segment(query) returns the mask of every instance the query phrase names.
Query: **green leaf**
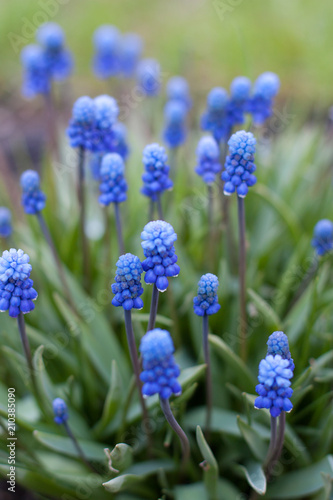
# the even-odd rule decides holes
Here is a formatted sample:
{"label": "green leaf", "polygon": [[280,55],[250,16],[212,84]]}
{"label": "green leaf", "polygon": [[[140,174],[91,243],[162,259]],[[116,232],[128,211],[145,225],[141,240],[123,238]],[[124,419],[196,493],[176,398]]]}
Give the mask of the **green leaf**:
{"label": "green leaf", "polygon": [[196,437],[199,448],[204,459],[204,463],[202,465],[204,472],[204,481],[209,500],[217,500],[218,498],[217,491],[218,493],[218,483],[217,485],[218,477],[218,465],[216,460],[210,448],[205,439],[202,431],[199,425],[196,428]]}
{"label": "green leaf", "polygon": [[243,473],[250,486],[260,495],[264,495],[266,491],[266,478],[263,470],[260,463],[256,462],[250,462],[245,466],[239,465],[237,468]]}
{"label": "green leaf", "polygon": [[55,397],[55,393],[51,382],[47,374],[45,366],[43,360],[43,356],[44,346],[42,345],[37,348],[34,354],[33,359],[33,365],[35,369],[35,373],[37,385],[43,402],[43,406],[46,410],[48,414],[53,416],[52,407],[52,402]]}
{"label": "green leaf", "polygon": [[258,432],[257,432],[248,424],[242,420],[240,416],[237,416],[237,423],[241,433],[248,445],[251,451],[256,459],[262,462],[266,455],[267,450],[266,446]]}
{"label": "green leaf", "polygon": [[251,298],[258,310],[262,315],[265,319],[268,327],[272,328],[274,331],[278,330],[280,331],[282,327],[282,323],[281,320],[269,304],[252,289],[248,289],[247,292]]}
{"label": "green leaf", "polygon": [[121,471],[127,469],[132,465],[133,457],[133,452],[132,448],[128,445],[124,443],[118,443],[113,449],[110,454],[111,462],[113,466]]}
{"label": "green leaf", "polygon": [[94,429],[94,436],[100,436],[108,425],[119,409],[122,396],[122,391],[120,374],[118,368],[117,364],[115,360],[113,360],[112,363],[110,385],[104,404],[102,416],[100,420],[96,425]]}
{"label": "green leaf", "polygon": [[[207,499],[206,494],[205,486],[202,482],[190,484],[177,486],[175,489],[175,500],[203,500]],[[219,479],[218,484],[218,500],[234,500],[238,498],[241,498],[240,493],[232,484],[227,481],[223,479]]]}
{"label": "green leaf", "polygon": [[113,493],[117,493],[124,490],[131,489],[135,488],[139,483],[143,481],[149,476],[157,473],[160,469],[165,471],[169,471],[174,469],[175,465],[172,461],[166,460],[155,460],[140,463],[135,465],[128,469],[126,474],[123,474],[103,484],[107,491]]}
{"label": "green leaf", "polygon": [[[173,320],[162,315],[158,314],[157,313],[156,319],[156,323],[160,324],[161,325],[169,327],[173,327]],[[136,321],[147,323],[148,323],[150,314],[148,313],[132,313],[132,318],[133,322]]]}
{"label": "green leaf", "polygon": [[321,461],[303,469],[288,473],[276,479],[269,489],[269,498],[274,499],[284,499],[305,498],[323,488],[323,481],[322,474],[328,474],[333,478],[333,455],[329,455],[322,459]]}
{"label": "green leaf", "polygon": [[256,380],[250,371],[240,357],[234,353],[230,347],[220,338],[216,335],[210,334],[209,337],[209,341],[210,343],[216,351],[217,354],[222,358],[224,362],[230,365],[238,375],[242,380],[244,390],[252,390],[256,384]]}
{"label": "green leaf", "polygon": [[[44,432],[38,431],[34,431],[33,434],[37,440],[48,448],[60,453],[73,457],[79,457],[78,453],[76,449],[73,444],[72,440],[68,437],[64,437],[58,434],[52,434]],[[88,459],[99,461],[105,461],[105,455],[103,449],[108,447],[107,446],[99,443],[91,442],[93,441],[77,440],[82,448],[85,455]]]}

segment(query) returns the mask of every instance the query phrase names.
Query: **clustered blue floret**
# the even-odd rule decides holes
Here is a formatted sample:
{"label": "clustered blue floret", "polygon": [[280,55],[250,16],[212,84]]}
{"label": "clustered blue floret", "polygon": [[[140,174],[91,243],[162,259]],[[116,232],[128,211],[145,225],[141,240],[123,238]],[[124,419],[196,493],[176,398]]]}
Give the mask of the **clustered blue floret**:
{"label": "clustered blue floret", "polygon": [[311,242],[312,246],[315,248],[316,252],[319,256],[322,256],[329,252],[333,250],[333,222],[327,219],[322,219],[315,225],[314,229],[313,238]]}
{"label": "clustered blue floret", "polygon": [[168,175],[170,169],[167,163],[168,158],[165,150],[165,148],[156,143],[145,146],[143,153],[143,158],[142,160],[145,168],[145,172],[142,176],[142,180],[144,184],[141,190],[142,194],[149,197],[154,201],[156,201],[161,193],[166,190],[172,189],[173,183]]}
{"label": "clustered blue floret", "polygon": [[211,273],[207,273],[200,278],[198,285],[198,295],[193,299],[193,303],[194,311],[198,316],[211,315],[217,313],[221,307],[218,303],[218,298],[217,293],[219,282],[217,276]]}
{"label": "clustered blue floret", "polygon": [[55,398],[57,399],[54,399],[52,404],[54,413],[54,421],[59,425],[63,424],[67,421],[69,416],[68,413],[68,409],[66,404],[64,400],[60,398]]}
{"label": "clustered blue floret", "polygon": [[136,71],[138,63],[142,53],[143,49],[143,45],[142,40],[140,36],[134,33],[130,33],[123,35],[121,41],[119,58],[120,60],[120,70],[124,77],[128,78],[133,77]]}
{"label": "clustered blue floret", "polygon": [[258,381],[260,382],[256,387],[256,392],[260,395],[256,399],[254,403],[255,408],[260,409],[265,408],[270,410],[270,414],[274,417],[278,417],[282,411],[290,412],[293,406],[289,398],[293,395],[293,391],[290,386],[291,382],[290,380],[293,376],[293,370],[291,367],[291,361],[287,359],[283,359],[281,355],[277,354],[274,356],[270,354],[259,363],[259,372]]}
{"label": "clustered blue floret", "polygon": [[280,83],[278,76],[274,73],[270,72],[265,72],[258,77],[254,84],[252,94],[248,102],[247,110],[252,114],[254,124],[261,125],[272,115],[272,109],[274,98],[279,91]]}
{"label": "clustered blue floret", "polygon": [[139,349],[142,357],[143,370],[140,376],[143,383],[142,391],[143,397],[148,397],[157,394],[163,399],[169,399],[172,394],[180,395],[182,391],[181,387],[177,379],[180,373],[180,369],[173,357],[174,349],[173,341],[169,332],[155,327],[155,329],[148,332],[142,337]]}
{"label": "clustered blue floret", "polygon": [[254,174],[256,167],[254,163],[254,157],[256,140],[251,132],[246,132],[244,130],[234,133],[228,142],[229,148],[229,154],[226,159],[225,165],[225,169],[222,173],[221,178],[225,182],[224,189],[224,195],[230,195],[236,191],[239,197],[245,197],[248,192],[248,187],[253,186],[256,182],[256,178]]}
{"label": "clustered blue floret", "polygon": [[124,124],[120,122],[116,122],[113,127],[114,140],[112,148],[112,151],[119,154],[125,162],[129,154],[129,147],[127,141],[127,128]]}
{"label": "clustered blue floret", "polygon": [[31,98],[38,94],[42,94],[45,95],[50,93],[50,80],[47,69],[47,64],[44,56],[44,52],[42,48],[35,44],[25,46],[21,53],[21,60],[23,67],[23,76],[22,93],[26,98]]}
{"label": "clustered blue floret", "polygon": [[201,118],[201,128],[206,131],[210,132],[218,143],[227,138],[230,132],[230,126],[227,112],[229,99],[227,91],[223,88],[219,87],[214,87],[209,93],[207,99],[207,108]]}
{"label": "clustered blue floret", "polygon": [[267,355],[274,355],[278,354],[284,359],[291,359],[291,354],[289,349],[289,345],[288,338],[282,331],[274,331],[269,337],[267,343],[268,348],[267,349]]}
{"label": "clustered blue floret", "polygon": [[119,257],[117,264],[117,269],[115,278],[115,282],[111,287],[115,296],[112,301],[112,304],[117,307],[122,306],[125,310],[129,310],[133,308],[140,309],[143,307],[143,302],[140,297],[144,291],[141,285],[141,276],[143,269],[140,260],[137,256],[128,253]]}
{"label": "clustered blue floret", "polygon": [[215,180],[216,176],[221,170],[221,166],[219,156],[219,148],[217,143],[214,137],[206,136],[201,138],[198,144],[196,152],[197,158],[197,165],[195,171],[198,175],[202,176],[204,182],[208,184],[213,184]]}
{"label": "clustered blue floret", "polygon": [[248,102],[251,88],[251,82],[248,77],[240,76],[234,79],[231,84],[230,89],[230,98],[227,107],[227,111],[230,130],[234,125],[243,124],[245,120],[245,113],[247,109]]}
{"label": "clustered blue floret", "polygon": [[93,99],[88,96],[82,96],[75,101],[72,111],[72,116],[67,129],[67,134],[70,140],[71,147],[81,147],[89,150],[93,150],[94,136],[95,105]]}
{"label": "clustered blue floret", "polygon": [[11,214],[10,210],[6,207],[0,207],[0,237],[4,238],[8,238],[12,233]]}
{"label": "clustered blue floret", "polygon": [[120,34],[118,29],[111,25],[102,25],[94,32],[93,39],[95,50],[93,61],[93,70],[98,78],[105,79],[114,76],[119,72],[120,66],[119,60],[120,38]]}
{"label": "clustered blue floret", "polygon": [[179,146],[185,142],[186,136],[186,121],[187,109],[184,103],[180,100],[171,100],[167,102],[164,111],[164,119],[165,121],[163,133],[163,138],[166,144],[171,148],[175,148]]}
{"label": "clustered blue floret", "polygon": [[33,301],[37,298],[38,294],[33,288],[33,281],[29,278],[32,268],[29,262],[29,256],[20,249],[18,250],[12,248],[8,251],[4,251],[0,260],[0,311],[3,312],[8,310],[11,317],[17,317],[21,311],[24,315],[34,309]]}
{"label": "clustered blue floret", "polygon": [[41,191],[40,186],[40,180],[38,172],[31,170],[27,170],[22,173],[20,180],[22,191],[22,197],[21,202],[24,209],[25,213],[30,215],[34,215],[38,213],[45,208],[46,202],[46,195]]}
{"label": "clustered blue floret", "polygon": [[136,74],[138,86],[143,94],[150,97],[158,95],[161,85],[161,77],[160,66],[158,62],[154,59],[143,59],[138,63]]}
{"label": "clustered blue floret", "polygon": [[165,221],[157,220],[148,223],[141,234],[143,251],[146,258],[142,263],[143,270],[146,272],[144,279],[147,284],[155,284],[159,291],[164,292],[168,287],[168,277],[173,277],[178,276],[180,269],[176,263],[178,259],[175,252],[174,243],[177,239],[177,235],[171,225]]}
{"label": "clustered blue floret", "polygon": [[106,206],[112,203],[119,203],[124,202],[127,198],[127,189],[128,189],[126,180],[124,176],[125,169],[122,157],[116,153],[108,153],[102,158],[100,171],[99,174],[101,182],[100,185],[100,190],[101,194],[99,197],[99,203]]}
{"label": "clustered blue floret", "polygon": [[168,100],[173,101],[178,101],[183,103],[187,111],[192,107],[192,100],[190,96],[189,87],[187,80],[183,77],[179,76],[174,76],[169,79],[166,86],[166,91]]}

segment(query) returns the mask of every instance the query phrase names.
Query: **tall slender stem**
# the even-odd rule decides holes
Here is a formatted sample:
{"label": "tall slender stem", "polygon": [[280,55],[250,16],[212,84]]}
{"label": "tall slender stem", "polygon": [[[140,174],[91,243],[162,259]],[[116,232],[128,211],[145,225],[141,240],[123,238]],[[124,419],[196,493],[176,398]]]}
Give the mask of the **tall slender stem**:
{"label": "tall slender stem", "polygon": [[89,263],[88,244],[85,232],[86,206],[85,200],[84,183],[84,171],[85,151],[82,145],[79,149],[78,174],[78,196],[80,215],[79,213],[80,221],[80,227],[81,239],[83,262],[83,275],[86,285],[89,280]]}
{"label": "tall slender stem", "polygon": [[144,430],[147,436],[148,443],[148,447],[151,452],[152,449],[152,444],[151,435],[148,428],[149,420],[148,414],[144,399],[141,390],[142,386],[140,378],[140,366],[138,356],[132,324],[131,311],[124,310],[125,320],[125,326],[129,351],[136,382],[137,388],[139,393],[139,397],[142,410]]}
{"label": "tall slender stem", "polygon": [[52,95],[51,91],[45,95],[46,124],[46,126],[50,148],[51,153],[56,161],[59,161],[59,152],[57,132],[57,122],[55,110]]}
{"label": "tall slender stem", "polygon": [[67,421],[64,421],[63,425],[64,425],[66,431],[70,439],[72,440],[73,444],[77,451],[80,457],[84,463],[89,469],[95,473],[99,473],[89,462],[85,456],[85,455],[82,449],[74,435]]}
{"label": "tall slender stem", "polygon": [[164,220],[164,217],[162,207],[160,195],[158,195],[157,198],[156,202],[158,211],[158,216],[160,220]]}
{"label": "tall slender stem", "polygon": [[153,287],[151,303],[150,314],[149,318],[147,331],[154,330],[157,313],[158,306],[159,292],[157,288],[156,284],[154,284]]}
{"label": "tall slender stem", "polygon": [[212,185],[209,185],[207,186],[208,190],[208,222],[210,238],[212,237],[213,219],[213,189]]}
{"label": "tall slender stem", "polygon": [[154,220],[154,214],[155,204],[153,200],[151,199],[150,198],[149,207],[149,212],[148,216],[149,220],[148,222],[149,222],[153,220]]}
{"label": "tall slender stem", "polygon": [[190,454],[190,447],[188,439],[185,433],[181,427],[176,420],[170,408],[169,399],[164,399],[160,397],[160,404],[163,412],[167,421],[171,427],[176,433],[180,439],[182,450],[182,456],[183,454],[182,460],[183,468],[189,460]]}
{"label": "tall slender stem", "polygon": [[50,248],[58,270],[59,275],[66,297],[73,309],[74,305],[73,303],[68,285],[65,276],[63,267],[53,240],[48,227],[44,218],[41,212],[38,212],[37,215],[41,230]]}
{"label": "tall slender stem", "polygon": [[115,209],[115,213],[116,225],[118,242],[119,250],[120,255],[123,255],[125,252],[124,242],[123,238],[121,220],[120,214],[119,203],[114,203]]}
{"label": "tall slender stem", "polygon": [[265,468],[267,482],[269,481],[273,470],[275,465],[279,459],[282,452],[284,440],[285,431],[286,417],[286,412],[282,411],[279,417],[279,421],[278,434],[276,440],[276,444],[275,449],[270,460],[267,464],[266,469]]}
{"label": "tall slender stem", "polygon": [[239,275],[240,297],[240,332],[241,354],[243,360],[246,360],[247,353],[246,344],[246,333],[247,329],[246,310],[246,258],[245,235],[245,211],[244,198],[237,196],[238,204],[238,214],[239,236]]}
{"label": "tall slender stem", "polygon": [[203,317],[203,346],[204,358],[206,366],[206,407],[207,405],[206,414],[206,430],[208,436],[210,432],[211,421],[212,405],[212,383],[211,368],[209,348],[208,335],[208,315],[205,313]]}
{"label": "tall slender stem", "polygon": [[274,454],[276,446],[277,430],[277,417],[275,417],[271,416],[271,437],[269,447],[266,458],[264,464],[264,468],[269,464]]}

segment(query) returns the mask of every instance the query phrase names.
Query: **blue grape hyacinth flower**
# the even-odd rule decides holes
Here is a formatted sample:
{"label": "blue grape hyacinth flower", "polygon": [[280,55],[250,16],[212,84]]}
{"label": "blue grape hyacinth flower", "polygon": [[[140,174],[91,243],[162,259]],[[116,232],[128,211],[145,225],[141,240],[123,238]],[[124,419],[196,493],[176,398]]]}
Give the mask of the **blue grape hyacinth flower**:
{"label": "blue grape hyacinth flower", "polygon": [[195,169],[195,172],[202,177],[204,182],[209,185],[213,184],[215,182],[216,176],[221,170],[220,158],[220,154],[218,145],[215,139],[209,136],[206,136],[201,138],[198,144],[196,152],[197,158],[197,165]]}
{"label": "blue grape hyacinth flower", "polygon": [[23,78],[22,93],[24,97],[31,98],[35,97],[38,94],[46,95],[50,93],[51,86],[47,63],[44,51],[41,47],[35,44],[30,44],[23,48],[21,52],[21,60],[23,68]]}
{"label": "blue grape hyacinth flower", "polygon": [[256,140],[252,133],[242,130],[233,134],[228,142],[229,148],[229,154],[226,159],[225,165],[225,169],[222,173],[221,178],[225,182],[224,189],[224,195],[230,195],[236,191],[237,191],[238,196],[242,198],[246,196],[248,192],[248,188],[256,183],[256,178],[254,174],[256,167],[254,163],[254,159]]}
{"label": "blue grape hyacinth flower", "polygon": [[67,134],[72,148],[81,147],[88,150],[93,150],[94,136],[95,110],[95,101],[88,96],[82,96],[75,101],[72,111],[72,117],[69,122],[69,125],[67,129]]}
{"label": "blue grape hyacinth flower", "polygon": [[179,100],[170,100],[166,105],[164,111],[165,126],[163,133],[163,138],[165,142],[170,148],[174,148],[178,147],[185,142],[186,136],[186,115],[187,113],[186,108],[183,102]]}
{"label": "blue grape hyacinth flower", "polygon": [[145,196],[150,197],[153,201],[157,200],[160,194],[166,190],[172,189],[173,183],[169,177],[169,173],[170,169],[167,163],[168,158],[166,153],[165,148],[156,143],[145,146],[143,153],[143,158],[142,160],[145,168],[145,172],[142,176],[142,180],[144,184],[141,191]]}
{"label": "blue grape hyacinth flower", "polygon": [[267,349],[267,355],[274,355],[278,354],[284,359],[291,359],[291,354],[290,354],[288,338],[282,331],[274,331],[269,337],[267,343],[268,348]]}
{"label": "blue grape hyacinth flower", "polygon": [[119,73],[120,68],[119,55],[120,45],[121,39],[119,30],[115,27],[111,25],[102,25],[94,31],[93,40],[95,51],[93,59],[93,71],[98,78],[105,79],[114,76]]}
{"label": "blue grape hyacinth flower", "polygon": [[329,252],[333,250],[333,222],[327,219],[322,219],[315,225],[313,234],[313,238],[311,242],[312,245],[315,249],[318,256],[322,256]]}
{"label": "blue grape hyacinth flower", "polygon": [[192,105],[192,100],[190,96],[189,86],[187,81],[184,77],[178,76],[172,76],[168,81],[166,85],[166,93],[169,101],[178,101],[184,104],[186,111],[190,109]]}
{"label": "blue grape hyacinth flower", "polygon": [[278,76],[274,73],[270,72],[265,72],[258,77],[254,84],[253,91],[248,103],[248,110],[252,115],[254,125],[262,125],[272,114],[272,110],[274,99],[278,92],[279,91],[280,83]]}
{"label": "blue grape hyacinth flower", "polygon": [[255,399],[254,406],[257,409],[269,409],[272,417],[278,417],[282,411],[290,412],[293,406],[289,398],[292,396],[293,392],[290,379],[293,377],[293,364],[292,360],[285,359],[279,354],[274,355],[268,354],[265,359],[261,360],[259,367],[259,374],[258,379],[259,383],[256,387],[256,391],[259,396]]}
{"label": "blue grape hyacinth flower", "polygon": [[127,141],[127,127],[121,122],[116,122],[113,126],[114,142],[112,152],[118,153],[122,157],[124,161],[127,159],[130,152],[129,147]]}
{"label": "blue grape hyacinth flower", "polygon": [[154,59],[143,59],[138,63],[136,74],[138,86],[143,94],[149,97],[155,96],[159,94],[161,85],[161,72],[159,63]]}
{"label": "blue grape hyacinth flower", "polygon": [[228,137],[230,129],[230,124],[228,118],[228,107],[229,97],[227,92],[224,88],[216,87],[209,92],[207,99],[207,107],[201,118],[201,126],[202,130],[209,131],[218,143],[222,140],[224,140]]}
{"label": "blue grape hyacinth flower", "polygon": [[101,183],[100,184],[100,190],[101,194],[99,197],[99,203],[106,206],[112,203],[120,203],[126,201],[127,197],[126,193],[128,188],[126,180],[124,176],[125,169],[122,157],[116,153],[109,153],[104,155],[101,162],[101,167],[99,173]]}
{"label": "blue grape hyacinth flower", "polygon": [[22,173],[20,180],[22,191],[22,197],[21,202],[24,209],[25,213],[30,215],[34,215],[40,212],[45,208],[46,202],[46,195],[41,191],[40,186],[40,180],[38,172],[31,170],[27,170]]}
{"label": "blue grape hyacinth flower", "polygon": [[142,265],[139,258],[131,253],[126,254],[121,256],[120,257],[117,263],[117,269],[115,278],[115,282],[111,287],[112,291],[115,295],[112,301],[112,304],[117,307],[121,306],[127,311],[133,308],[138,309],[142,309],[143,305],[143,301],[140,297],[144,291],[141,285],[141,275],[143,271]]}
{"label": "blue grape hyacinth flower", "polygon": [[17,317],[21,312],[24,314],[28,313],[35,308],[33,301],[39,296],[33,286],[33,281],[29,278],[32,268],[29,262],[29,257],[22,249],[17,250],[12,248],[8,251],[4,251],[0,260],[0,312],[8,311],[10,317]]}
{"label": "blue grape hyacinth flower", "polygon": [[143,50],[143,44],[142,40],[140,36],[134,33],[127,33],[122,36],[120,44],[119,59],[120,66],[120,70],[124,77],[129,78],[134,76]]}
{"label": "blue grape hyacinth flower", "polygon": [[217,276],[211,273],[207,273],[201,277],[198,283],[198,295],[193,299],[193,303],[194,311],[198,316],[211,315],[217,313],[221,307],[218,303],[218,298],[217,293],[219,282]]}
{"label": "blue grape hyacinth flower", "polygon": [[113,128],[117,121],[119,110],[116,99],[108,95],[100,95],[94,99],[94,121],[93,140],[92,149],[95,151],[112,151],[115,141],[115,134]]}
{"label": "blue grape hyacinth flower", "polygon": [[8,238],[12,233],[11,214],[10,210],[6,207],[0,207],[0,237],[3,238]]}
{"label": "blue grape hyacinth flower", "polygon": [[69,76],[73,67],[73,59],[71,53],[65,46],[65,37],[62,28],[57,23],[51,22],[43,24],[38,28],[36,37],[44,51],[44,55],[50,78],[61,81]]}
{"label": "blue grape hyacinth flower", "polygon": [[180,269],[176,263],[178,259],[175,252],[174,243],[177,239],[177,235],[171,225],[164,221],[158,220],[149,222],[145,227],[141,235],[142,240],[141,244],[146,258],[142,263],[143,270],[146,272],[144,279],[147,284],[155,284],[159,291],[164,292],[168,287],[168,277],[174,277],[178,276]]}
{"label": "blue grape hyacinth flower", "polygon": [[59,425],[64,424],[68,419],[69,418],[67,405],[66,404],[64,400],[60,398],[55,398],[52,403],[54,415],[54,421]]}
{"label": "blue grape hyacinth flower", "polygon": [[243,124],[245,120],[245,113],[247,109],[248,103],[251,87],[251,82],[248,78],[243,76],[239,76],[234,79],[231,84],[230,89],[230,99],[227,105],[228,121],[229,119],[230,128],[235,125]]}
{"label": "blue grape hyacinth flower", "polygon": [[169,332],[158,328],[156,328],[146,333],[142,338],[139,349],[142,357],[143,370],[140,376],[142,383],[143,381],[142,393],[144,397],[148,397],[157,394],[163,399],[169,399],[172,394],[180,395],[182,391],[181,387],[177,379],[180,374],[180,369],[173,357],[174,349],[173,341]]}

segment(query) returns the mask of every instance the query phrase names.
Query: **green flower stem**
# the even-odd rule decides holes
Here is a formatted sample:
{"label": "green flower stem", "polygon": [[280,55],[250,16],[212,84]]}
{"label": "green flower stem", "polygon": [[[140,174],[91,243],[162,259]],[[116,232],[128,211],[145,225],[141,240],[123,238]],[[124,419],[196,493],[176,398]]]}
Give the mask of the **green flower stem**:
{"label": "green flower stem", "polygon": [[78,194],[80,225],[81,242],[83,261],[83,275],[86,285],[89,281],[89,253],[88,244],[85,232],[86,206],[85,200],[84,183],[84,171],[85,151],[82,145],[79,149],[78,174]]}
{"label": "green flower stem", "polygon": [[72,440],[73,444],[79,455],[84,464],[93,472],[99,474],[99,473],[89,462],[85,456],[85,455],[82,449],[74,435],[67,421],[66,420],[63,424],[68,435],[71,440]]}
{"label": "green flower stem", "polygon": [[182,451],[182,463],[184,468],[187,463],[190,456],[190,447],[188,439],[185,433],[176,420],[170,408],[169,399],[164,399],[160,397],[160,404],[163,412],[168,423],[178,436],[181,443]]}
{"label": "green flower stem", "polygon": [[154,283],[153,288],[151,303],[150,314],[148,324],[147,331],[154,329],[156,320],[158,306],[159,292],[156,285]]}
{"label": "green flower stem", "polygon": [[160,220],[165,220],[164,217],[162,207],[160,195],[159,196],[158,194],[156,203],[158,212],[158,216]]}
{"label": "green flower stem", "polygon": [[266,458],[264,464],[264,470],[273,458],[276,447],[277,431],[277,417],[275,417],[271,416],[271,437],[269,447]]}
{"label": "green flower stem", "polygon": [[212,383],[211,368],[209,348],[208,335],[208,315],[205,313],[203,317],[203,346],[204,358],[206,366],[206,408],[207,406],[206,415],[206,432],[208,436],[210,433],[211,420],[212,408]]}
{"label": "green flower stem", "polygon": [[139,395],[140,402],[142,410],[143,420],[143,426],[147,437],[149,453],[151,454],[152,446],[152,437],[149,431],[149,418],[147,410],[144,399],[142,393],[142,384],[140,378],[140,365],[134,335],[131,315],[131,311],[124,310],[125,322],[125,326],[129,350],[136,383]]}
{"label": "green flower stem", "polygon": [[119,203],[114,203],[115,209],[115,213],[116,225],[118,242],[119,252],[120,255],[124,255],[125,253],[124,238],[123,240],[122,227],[120,213]]}
{"label": "green flower stem", "polygon": [[308,270],[304,278],[291,301],[289,303],[285,314],[286,317],[292,309],[307,289],[313,279],[316,275],[319,268],[319,263],[317,258],[316,258]]}
{"label": "green flower stem", "polygon": [[149,216],[148,214],[149,221],[147,222],[153,221],[151,220],[155,220],[154,219],[155,203],[154,202],[151,198],[150,200],[149,205]]}
{"label": "green flower stem", "polygon": [[45,112],[46,124],[51,155],[54,157],[55,161],[59,162],[60,160],[58,140],[57,131],[57,125],[56,114],[52,94],[51,90],[49,93],[45,95]]}
{"label": "green flower stem", "polygon": [[238,206],[238,214],[239,236],[239,287],[240,309],[240,332],[241,354],[243,361],[245,361],[247,356],[246,339],[247,326],[246,309],[246,258],[245,235],[245,211],[244,198],[237,196]]}

